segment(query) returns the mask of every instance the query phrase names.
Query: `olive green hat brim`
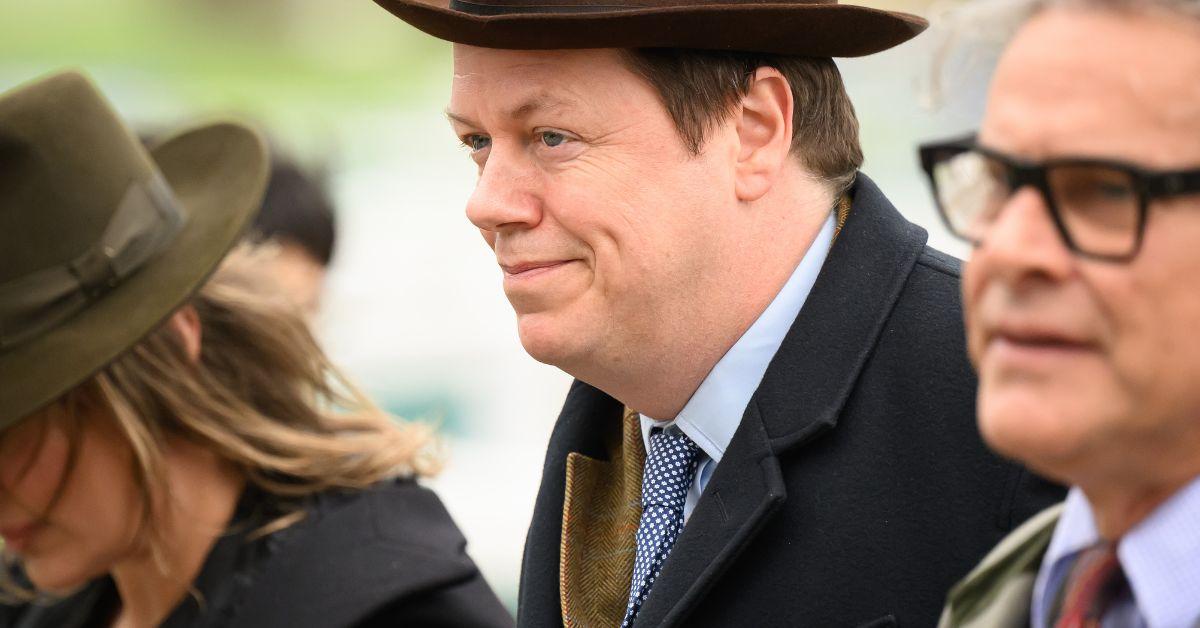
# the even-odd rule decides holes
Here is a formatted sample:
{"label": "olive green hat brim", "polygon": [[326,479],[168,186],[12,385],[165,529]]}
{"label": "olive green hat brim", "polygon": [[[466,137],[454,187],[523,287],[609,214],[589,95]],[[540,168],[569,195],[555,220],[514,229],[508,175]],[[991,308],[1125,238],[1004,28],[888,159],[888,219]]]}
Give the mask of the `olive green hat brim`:
{"label": "olive green hat brim", "polygon": [[51,331],[0,355],[0,430],[31,414],[87,380],[158,327],[196,292],[237,242],[259,208],[268,173],[267,149],[256,132],[233,123],[218,123],[184,132],[162,143],[150,153],[187,215],[187,224],[165,250],[113,290]]}

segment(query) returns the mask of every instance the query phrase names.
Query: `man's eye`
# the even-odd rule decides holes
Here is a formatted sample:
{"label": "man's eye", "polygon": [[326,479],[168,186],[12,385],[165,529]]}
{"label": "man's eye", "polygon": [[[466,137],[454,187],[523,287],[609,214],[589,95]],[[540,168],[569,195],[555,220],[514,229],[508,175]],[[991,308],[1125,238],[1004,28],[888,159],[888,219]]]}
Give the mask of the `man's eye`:
{"label": "man's eye", "polygon": [[544,131],[540,133],[542,141],[545,145],[552,148],[559,146],[569,140],[566,135],[562,133],[551,131]]}
{"label": "man's eye", "polygon": [[491,139],[487,136],[476,134],[472,134],[464,137],[462,141],[464,145],[465,145],[474,152],[482,151],[490,146]]}

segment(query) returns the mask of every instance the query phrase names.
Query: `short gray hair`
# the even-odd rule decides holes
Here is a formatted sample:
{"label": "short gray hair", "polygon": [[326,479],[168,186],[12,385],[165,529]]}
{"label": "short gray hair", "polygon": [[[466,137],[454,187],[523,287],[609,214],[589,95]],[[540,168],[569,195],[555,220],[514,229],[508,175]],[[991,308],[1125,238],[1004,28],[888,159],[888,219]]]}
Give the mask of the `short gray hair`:
{"label": "short gray hair", "polygon": [[1196,0],[1033,0],[1034,11],[1056,6],[1064,6],[1086,8],[1126,10],[1138,11],[1143,10],[1164,10],[1177,15],[1184,15],[1192,17],[1200,17],[1200,1]]}
{"label": "short gray hair", "polygon": [[1042,11],[1054,8],[1067,8],[1139,12],[1143,11],[1167,13],[1173,16],[1200,19],[1200,0],[965,0],[943,0],[930,9],[930,20],[941,39],[935,48],[933,65],[925,96],[929,106],[937,106],[944,102],[945,76],[951,57],[960,50],[966,54],[966,64],[973,68],[994,60],[990,58],[999,51],[1025,22]]}

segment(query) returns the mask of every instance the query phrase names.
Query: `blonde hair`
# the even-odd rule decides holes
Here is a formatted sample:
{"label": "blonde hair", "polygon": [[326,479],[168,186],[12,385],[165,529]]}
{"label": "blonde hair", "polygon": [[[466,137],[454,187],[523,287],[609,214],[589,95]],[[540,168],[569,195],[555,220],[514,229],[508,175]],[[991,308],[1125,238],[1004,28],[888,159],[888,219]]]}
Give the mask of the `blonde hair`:
{"label": "blonde hair", "polygon": [[[331,489],[364,489],[390,477],[430,475],[438,470],[438,457],[429,425],[397,422],[360,393],[330,362],[314,338],[297,306],[259,269],[265,257],[274,254],[273,247],[243,245],[233,252],[188,304],[195,309],[202,330],[199,360],[190,358],[179,335],[164,324],[85,383],[63,397],[60,403],[93,403],[110,416],[130,447],[133,461],[131,473],[143,500],[142,524],[150,551],[163,564],[164,547],[156,532],[155,496],[166,495],[163,451],[167,438],[182,438],[205,447],[238,470],[250,485],[277,499],[284,514],[255,531],[256,535],[270,534],[303,518],[302,498]],[[37,595],[13,581],[11,569],[0,569],[0,591],[27,602]]]}

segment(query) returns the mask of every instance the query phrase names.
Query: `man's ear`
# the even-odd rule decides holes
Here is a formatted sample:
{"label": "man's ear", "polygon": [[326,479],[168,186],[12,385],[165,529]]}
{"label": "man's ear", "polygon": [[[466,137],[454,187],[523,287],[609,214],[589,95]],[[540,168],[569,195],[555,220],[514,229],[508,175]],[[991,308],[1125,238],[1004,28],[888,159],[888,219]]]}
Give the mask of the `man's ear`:
{"label": "man's ear", "polygon": [[786,78],[775,68],[761,67],[755,71],[749,91],[742,99],[736,114],[736,129],[740,144],[735,181],[735,191],[739,200],[748,202],[757,200],[767,193],[775,183],[790,154],[793,128],[792,121],[794,102],[790,86]]}
{"label": "man's ear", "polygon": [[176,311],[170,318],[167,323],[170,328],[179,338],[189,360],[197,364],[200,359],[202,340],[202,328],[199,316],[194,306],[188,305]]}

